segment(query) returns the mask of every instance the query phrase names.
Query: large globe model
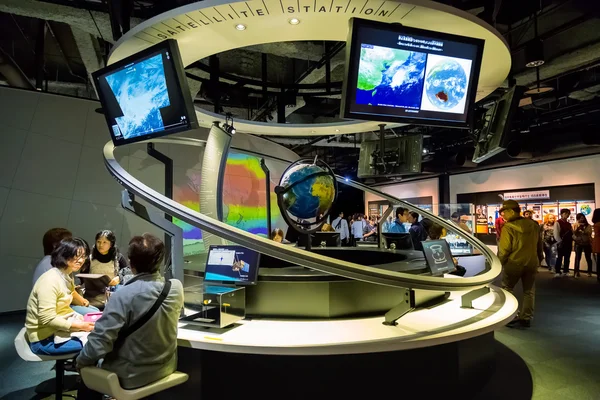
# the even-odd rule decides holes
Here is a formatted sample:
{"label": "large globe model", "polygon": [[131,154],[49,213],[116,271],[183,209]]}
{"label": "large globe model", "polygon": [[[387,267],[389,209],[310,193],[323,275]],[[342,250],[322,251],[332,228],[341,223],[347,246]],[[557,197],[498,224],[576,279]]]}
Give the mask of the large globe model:
{"label": "large globe model", "polygon": [[427,97],[433,106],[441,110],[448,110],[454,108],[465,97],[467,90],[467,77],[465,72],[461,65],[456,61],[451,59],[444,59],[437,63],[429,72],[425,80],[425,89]]}
{"label": "large globe model", "polygon": [[289,167],[283,174],[279,185],[276,189],[280,210],[289,225],[300,231],[308,231],[316,229],[325,221],[330,212],[337,195],[337,183],[334,175],[330,168],[323,162],[319,161],[314,163],[310,160],[300,160]]}

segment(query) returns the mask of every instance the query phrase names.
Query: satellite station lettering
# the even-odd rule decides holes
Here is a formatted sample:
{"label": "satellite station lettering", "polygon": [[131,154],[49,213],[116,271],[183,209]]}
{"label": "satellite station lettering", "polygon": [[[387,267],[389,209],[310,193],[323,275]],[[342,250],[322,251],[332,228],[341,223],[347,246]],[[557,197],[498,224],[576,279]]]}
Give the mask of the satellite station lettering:
{"label": "satellite station lettering", "polygon": [[[161,22],[136,34],[137,38],[150,43],[155,43],[157,39],[161,40],[175,37],[180,34],[214,24],[233,21],[238,21],[242,22],[247,18],[268,16],[272,13],[286,15],[297,14],[301,15],[310,13],[323,14],[348,14],[373,16],[389,18],[399,6],[391,2],[382,2],[368,1],[363,5],[352,6],[353,0],[345,1],[333,0],[325,5],[320,5],[315,1],[313,5],[302,5],[300,1],[295,5],[286,6],[282,0],[276,10],[269,10],[265,2],[245,2],[235,3],[219,6],[203,8],[180,15],[175,18]],[[401,43],[410,47],[420,47],[413,43],[412,45]],[[256,7],[254,3],[262,3],[263,7]],[[376,6],[370,7],[369,2],[376,3]]]}

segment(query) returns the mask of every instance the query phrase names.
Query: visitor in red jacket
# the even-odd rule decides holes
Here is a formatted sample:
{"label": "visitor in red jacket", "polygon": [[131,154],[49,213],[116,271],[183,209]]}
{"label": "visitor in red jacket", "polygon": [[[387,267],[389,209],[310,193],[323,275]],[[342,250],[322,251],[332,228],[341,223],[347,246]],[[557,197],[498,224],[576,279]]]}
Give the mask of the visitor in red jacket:
{"label": "visitor in red jacket", "polygon": [[506,222],[506,220],[504,219],[504,215],[503,211],[497,219],[496,218],[495,225],[496,235],[497,243],[499,243],[501,235],[501,232],[503,227]]}

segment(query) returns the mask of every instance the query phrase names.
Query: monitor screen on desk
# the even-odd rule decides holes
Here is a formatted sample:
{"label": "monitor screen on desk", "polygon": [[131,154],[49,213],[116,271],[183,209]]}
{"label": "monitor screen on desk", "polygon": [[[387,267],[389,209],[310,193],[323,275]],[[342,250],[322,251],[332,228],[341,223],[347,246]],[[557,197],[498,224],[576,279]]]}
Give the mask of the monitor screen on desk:
{"label": "monitor screen on desk", "polygon": [[[340,247],[341,245],[340,234],[337,232],[316,232],[310,235],[312,247],[320,247],[322,242],[325,242],[325,247]],[[308,235],[300,235],[298,238],[298,247],[306,247],[307,243]]]}
{"label": "monitor screen on desk", "polygon": [[439,276],[454,271],[455,267],[453,259],[448,243],[444,240],[431,240],[422,242],[424,254],[428,265],[433,276]]}
{"label": "monitor screen on desk", "polygon": [[392,243],[395,245],[396,250],[414,250],[412,239],[410,233],[391,233],[381,233],[386,242],[386,247],[389,249]]}
{"label": "monitor screen on desk", "polygon": [[241,246],[233,245],[228,246],[210,246],[208,254],[205,272],[205,282],[210,283],[225,283],[245,285],[246,284],[256,284],[258,273],[259,258],[260,254]]}

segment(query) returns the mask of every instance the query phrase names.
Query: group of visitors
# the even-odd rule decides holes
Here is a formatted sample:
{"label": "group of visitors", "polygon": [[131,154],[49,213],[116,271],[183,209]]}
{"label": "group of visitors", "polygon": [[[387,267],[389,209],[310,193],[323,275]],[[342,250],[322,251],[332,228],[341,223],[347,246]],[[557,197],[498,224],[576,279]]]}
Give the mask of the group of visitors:
{"label": "group of visitors", "polygon": [[[129,242],[127,258],[116,249],[114,232],[103,230],[95,236],[95,244],[91,250],[85,240],[75,237],[66,229],[56,228],[48,231],[43,237],[44,257],[36,268],[33,280],[34,285],[28,300],[25,326],[27,336],[32,352],[39,355],[58,355],[78,353],[73,366],[78,370],[84,367],[98,365],[117,374],[124,389],[137,388],[168,376],[176,370],[177,323],[183,306],[183,288],[181,282],[175,280],[165,281],[159,272],[165,253],[164,242],[152,235],[134,236]],[[104,293],[88,293],[88,289],[76,286],[76,275],[85,270],[93,274],[109,275],[108,287],[120,287],[107,300]],[[102,395],[82,386],[77,394],[79,399],[101,399]],[[85,316],[90,313],[98,312],[100,307],[105,310],[95,323]]]}
{"label": "group of visitors", "polygon": [[[560,219],[553,214],[546,214],[540,228],[540,232],[544,256],[541,266],[546,266],[550,271],[555,273],[555,278],[566,277],[570,276],[571,253],[575,250],[574,271],[573,276],[578,279],[581,275],[580,267],[582,258],[585,256],[588,268],[587,275],[591,277],[593,272],[594,257],[597,262],[600,251],[600,209],[596,209],[592,215],[592,223],[590,224],[586,216],[582,213],[577,213],[574,225],[569,222],[571,211],[565,208],[560,210]],[[501,215],[496,223],[498,240],[500,239],[503,226],[505,222],[505,216]],[[523,212],[523,218],[533,220],[533,214],[530,210]],[[596,272],[599,282],[598,266]]]}
{"label": "group of visitors", "polygon": [[581,213],[577,214],[575,224],[571,224],[568,220],[571,214],[570,209],[560,209],[560,219],[551,214],[546,215],[541,226],[533,219],[533,213],[525,211],[522,217],[519,204],[511,199],[503,203],[496,226],[498,245],[498,255],[503,268],[502,287],[511,293],[518,281],[522,281],[524,298],[519,314],[508,326],[530,327],[533,318],[535,298],[535,278],[539,268],[544,262],[550,270],[554,267],[555,278],[570,276],[569,270],[571,255],[574,246],[575,250],[575,278],[580,277],[580,263],[584,254],[588,265],[588,275],[591,276],[593,263],[592,254],[596,255],[597,277],[600,283],[600,269],[598,265],[600,258],[600,209],[596,209],[592,215],[592,224],[589,223],[585,215]]}

